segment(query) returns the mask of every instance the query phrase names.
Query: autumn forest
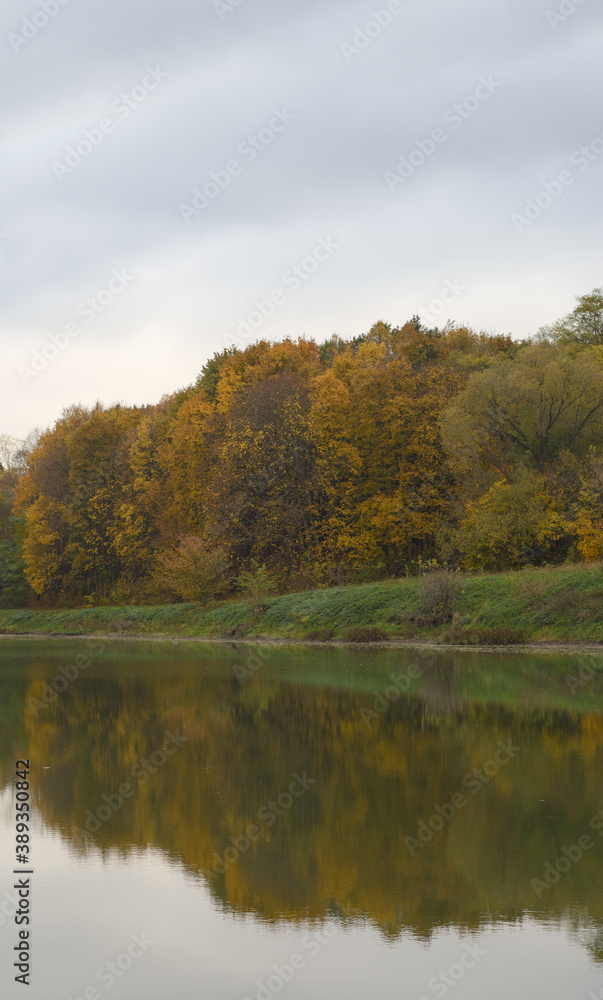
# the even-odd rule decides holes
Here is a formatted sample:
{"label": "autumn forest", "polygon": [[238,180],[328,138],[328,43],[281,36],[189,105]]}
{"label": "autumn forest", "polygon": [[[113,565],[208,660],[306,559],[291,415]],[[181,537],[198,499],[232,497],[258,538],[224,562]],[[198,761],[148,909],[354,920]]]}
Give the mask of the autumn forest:
{"label": "autumn forest", "polygon": [[380,321],[356,339],[260,341],[244,348],[227,348],[207,362],[194,383],[149,406],[69,407],[56,424],[5,458],[0,469],[0,606],[75,606],[99,603],[156,603],[229,597],[258,577],[274,593],[385,579],[416,573],[422,564],[488,571],[603,559],[603,289],[579,297],[574,311],[526,342],[451,325],[427,330],[416,317],[398,328]]}

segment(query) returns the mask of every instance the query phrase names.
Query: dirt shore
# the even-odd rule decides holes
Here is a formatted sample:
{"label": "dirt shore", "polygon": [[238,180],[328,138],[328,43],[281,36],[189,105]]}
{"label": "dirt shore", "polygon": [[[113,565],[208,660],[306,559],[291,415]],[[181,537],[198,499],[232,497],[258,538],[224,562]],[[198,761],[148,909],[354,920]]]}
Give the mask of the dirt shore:
{"label": "dirt shore", "polygon": [[0,634],[0,640],[71,640],[121,642],[131,641],[162,642],[176,645],[180,643],[200,643],[222,645],[253,645],[258,646],[269,645],[325,647],[376,648],[388,649],[397,648],[447,650],[471,652],[503,652],[507,653],[552,652],[565,654],[594,653],[603,653],[603,643],[545,641],[520,644],[494,645],[448,644],[424,641],[404,640],[384,640],[358,643],[335,639],[327,641],[287,638],[259,637],[243,637],[221,638],[201,636],[187,636],[152,634],[147,635],[135,634],[98,634],[48,633],[36,632],[34,633]]}

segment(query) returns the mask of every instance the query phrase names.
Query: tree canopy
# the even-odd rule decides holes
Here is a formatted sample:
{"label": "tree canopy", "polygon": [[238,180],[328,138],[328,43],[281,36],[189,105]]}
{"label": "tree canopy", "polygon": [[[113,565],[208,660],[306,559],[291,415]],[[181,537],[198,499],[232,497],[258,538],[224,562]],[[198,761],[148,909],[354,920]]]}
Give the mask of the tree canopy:
{"label": "tree canopy", "polygon": [[557,334],[526,343],[451,325],[426,331],[416,317],[398,328],[381,321],[349,343],[336,336],[320,345],[303,338],[222,350],[205,364],[195,383],[152,406],[69,407],[53,427],[24,444],[1,438],[0,514],[0,602],[57,602],[200,600],[230,591],[247,572],[265,572],[281,591],[325,586],[411,573],[421,559],[457,566],[497,569],[603,555],[603,355],[597,338],[603,305],[601,290],[594,290],[558,325]]}

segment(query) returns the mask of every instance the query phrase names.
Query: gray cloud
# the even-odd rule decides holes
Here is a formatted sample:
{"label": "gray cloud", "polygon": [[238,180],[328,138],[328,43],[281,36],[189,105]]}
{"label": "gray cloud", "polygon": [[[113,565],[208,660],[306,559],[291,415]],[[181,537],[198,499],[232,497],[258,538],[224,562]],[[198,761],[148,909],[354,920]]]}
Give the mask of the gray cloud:
{"label": "gray cloud", "polygon": [[[595,0],[586,0],[562,23],[549,24],[547,1],[403,0],[398,13],[373,18],[387,3],[243,0],[222,21],[212,2],[149,0],[43,0],[52,15],[45,26],[42,0],[6,0],[2,10],[3,84],[11,99],[3,113],[5,202],[2,219],[3,309],[2,431],[24,435],[32,425],[51,423],[70,402],[150,401],[189,381],[259,299],[279,285],[284,270],[311,252],[319,237],[336,239],[341,248],[257,331],[261,336],[358,334],[380,317],[398,324],[429,305],[447,280],[459,279],[466,290],[444,316],[485,330],[524,336],[573,306],[573,297],[600,283],[601,155],[583,170],[573,164],[573,183],[520,234],[510,218],[570,164],[574,152],[603,134],[599,95],[603,18]],[[113,268],[129,267],[136,280],[43,370],[25,385],[17,370],[72,319],[81,302],[104,287]],[[188,225],[178,209],[235,159],[240,170]],[[422,147],[439,127],[446,138],[392,191],[384,175]],[[107,117],[112,127],[71,172],[56,177],[58,163]],[[249,161],[240,146],[267,127],[277,108],[296,117]],[[501,83],[474,109],[480,78]],[[140,90],[150,67],[168,74],[154,89]],[[457,128],[451,125],[454,105],[471,108]],[[25,45],[14,41],[24,27],[33,36]],[[135,103],[125,115],[121,94]]]}

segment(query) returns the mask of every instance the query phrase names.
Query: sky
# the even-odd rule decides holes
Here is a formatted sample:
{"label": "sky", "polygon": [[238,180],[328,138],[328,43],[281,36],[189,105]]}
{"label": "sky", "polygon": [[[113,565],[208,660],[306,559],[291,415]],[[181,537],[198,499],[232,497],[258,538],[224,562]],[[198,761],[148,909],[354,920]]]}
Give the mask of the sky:
{"label": "sky", "polygon": [[1,23],[4,152],[2,159],[0,432],[23,439],[32,429],[50,427],[69,404],[151,403],[194,381],[206,360],[229,344],[244,347],[258,339],[351,337],[367,331],[379,319],[399,326],[417,313],[430,328],[451,322],[523,339],[573,308],[576,297],[603,284],[601,257],[603,122],[601,100],[603,8],[592,0],[295,0],[2,0]]}

